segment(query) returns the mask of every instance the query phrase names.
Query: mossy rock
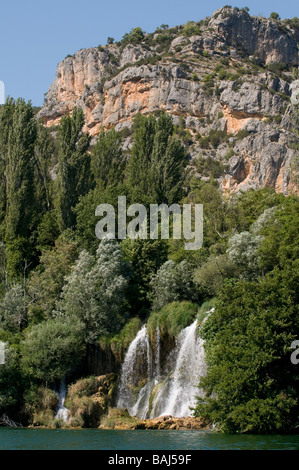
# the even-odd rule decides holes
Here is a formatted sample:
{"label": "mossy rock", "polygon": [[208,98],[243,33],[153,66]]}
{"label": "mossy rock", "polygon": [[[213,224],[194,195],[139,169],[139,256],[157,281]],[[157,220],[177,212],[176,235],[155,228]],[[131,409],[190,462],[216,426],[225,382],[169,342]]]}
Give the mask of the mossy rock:
{"label": "mossy rock", "polygon": [[91,428],[98,427],[100,420],[101,416],[104,414],[105,410],[99,403],[95,401],[90,397],[76,397],[73,402],[70,408],[71,417],[76,419],[80,423],[82,427]]}
{"label": "mossy rock", "polygon": [[53,410],[47,409],[49,410],[45,410],[37,412],[33,414],[32,425],[34,426],[38,426],[53,427],[54,421],[54,414]]}
{"label": "mossy rock", "polygon": [[113,373],[97,377],[96,376],[80,379],[69,387],[67,396],[66,405],[70,412],[70,416],[69,425],[72,427],[98,427],[102,416],[107,413],[108,408],[113,405],[112,404],[115,399],[118,381],[118,375]]}
{"label": "mossy rock", "polygon": [[126,409],[109,408],[108,413],[102,417],[101,422],[99,428],[104,429],[135,429],[137,425],[139,420],[136,418],[131,416]]}

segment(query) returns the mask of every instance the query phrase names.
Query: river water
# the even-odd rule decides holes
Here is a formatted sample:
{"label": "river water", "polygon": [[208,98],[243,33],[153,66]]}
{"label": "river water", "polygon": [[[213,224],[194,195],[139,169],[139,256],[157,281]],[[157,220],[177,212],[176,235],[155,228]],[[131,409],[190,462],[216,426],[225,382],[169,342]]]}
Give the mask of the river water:
{"label": "river water", "polygon": [[0,450],[158,450],[259,450],[299,450],[299,435],[234,435],[217,433],[209,431],[157,430],[140,430],[130,431],[90,429],[69,430],[65,429],[45,429],[19,428],[15,429],[7,428],[0,428]]}

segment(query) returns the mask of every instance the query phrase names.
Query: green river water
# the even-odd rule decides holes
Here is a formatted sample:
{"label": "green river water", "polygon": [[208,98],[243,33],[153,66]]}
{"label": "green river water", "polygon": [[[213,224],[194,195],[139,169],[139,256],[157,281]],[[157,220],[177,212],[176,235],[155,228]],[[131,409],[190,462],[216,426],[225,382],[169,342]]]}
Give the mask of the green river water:
{"label": "green river water", "polygon": [[146,431],[142,430],[130,431],[88,429],[72,430],[56,429],[58,430],[19,428],[15,429],[7,428],[0,428],[0,450],[299,450],[299,435],[238,435],[222,434],[209,431],[188,431],[154,430]]}

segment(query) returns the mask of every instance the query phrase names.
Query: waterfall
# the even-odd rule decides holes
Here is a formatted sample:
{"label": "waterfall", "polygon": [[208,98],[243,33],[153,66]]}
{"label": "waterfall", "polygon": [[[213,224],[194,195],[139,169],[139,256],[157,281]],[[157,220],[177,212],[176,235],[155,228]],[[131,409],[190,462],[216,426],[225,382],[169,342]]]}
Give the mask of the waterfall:
{"label": "waterfall", "polygon": [[[127,408],[131,415],[133,413],[132,409],[136,401],[135,398],[136,392],[134,392],[138,387],[138,378],[144,374],[146,380],[149,381],[151,374],[151,360],[150,345],[145,324],[139,331],[129,347],[124,359],[121,372],[121,376],[117,405],[118,408]],[[141,401],[141,396],[139,401]]]}
{"label": "waterfall", "polygon": [[60,384],[59,392],[57,393],[58,397],[58,403],[57,405],[55,419],[61,419],[65,422],[69,421],[68,420],[69,410],[64,406],[65,402],[66,395],[67,389],[65,381],[65,378],[62,378]]}
{"label": "waterfall", "polygon": [[156,345],[155,352],[155,374],[154,372],[155,377],[155,381],[158,383],[160,379],[161,375],[160,356],[160,332],[159,327],[156,328],[156,332],[155,347]]}
{"label": "waterfall", "polygon": [[172,415],[178,417],[185,417],[190,415],[190,407],[195,407],[195,396],[200,394],[198,384],[201,376],[205,374],[206,368],[203,345],[203,341],[197,334],[197,319],[192,324],[181,331],[177,339],[175,368],[172,376],[166,380],[153,400],[151,416],[156,413],[160,416],[165,415]]}
{"label": "waterfall", "polygon": [[156,330],[155,347],[153,352],[146,330],[146,326],[143,326],[129,347],[123,363],[117,404],[117,408],[126,408],[131,415],[142,419],[151,418],[168,414],[177,417],[185,417],[190,415],[190,407],[195,407],[195,397],[201,394],[198,385],[201,376],[206,373],[206,368],[203,341],[197,334],[197,319],[192,324],[182,330],[176,339],[176,346],[172,354],[172,367],[163,374],[161,370],[160,349],[160,334],[158,329]]}

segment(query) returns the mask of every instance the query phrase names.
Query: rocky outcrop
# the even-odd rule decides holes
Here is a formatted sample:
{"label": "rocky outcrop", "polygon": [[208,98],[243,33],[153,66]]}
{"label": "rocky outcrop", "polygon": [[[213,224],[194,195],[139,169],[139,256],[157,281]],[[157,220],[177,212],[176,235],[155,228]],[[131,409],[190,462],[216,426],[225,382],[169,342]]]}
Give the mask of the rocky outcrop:
{"label": "rocky outcrop", "polygon": [[251,17],[246,11],[225,7],[213,13],[209,26],[213,28],[223,39],[226,44],[235,45],[236,48],[240,48],[247,55],[254,55],[266,64],[273,63],[282,63],[297,66],[299,65],[298,46],[299,34],[298,30],[293,30],[282,22],[255,17]]}
{"label": "rocky outcrop", "polygon": [[[38,115],[47,127],[58,125],[63,115],[71,113],[75,105],[83,109],[86,121],[85,130],[94,137],[103,129],[114,128],[119,131],[131,127],[134,116],[138,113],[149,114],[164,111],[172,115],[175,124],[181,125],[181,118],[192,139],[189,150],[191,159],[211,157],[222,162],[228,171],[219,179],[224,191],[238,191],[250,188],[271,187],[285,194],[297,189],[292,179],[292,162],[295,156],[295,148],[292,144],[292,128],[285,126],[286,116],[290,114],[298,88],[294,84],[296,78],[290,67],[298,67],[298,47],[299,29],[291,22],[270,20],[251,16],[243,9],[225,7],[213,13],[212,17],[199,23],[195,35],[186,34],[183,26],[147,35],[139,44],[110,44],[104,47],[84,49],[62,61],[58,66],[55,80],[47,93],[44,105]],[[216,147],[210,145],[203,147],[202,137],[209,137],[211,131],[220,131],[228,137]],[[281,70],[287,65],[289,69]]]}
{"label": "rocky outcrop", "polygon": [[117,387],[117,382],[118,378],[116,374],[111,373],[98,377],[92,376],[88,378],[78,380],[68,388],[66,403],[66,405],[70,413],[68,423],[67,425],[71,427],[96,427],[99,425],[101,417],[107,413],[109,408],[114,401]]}

